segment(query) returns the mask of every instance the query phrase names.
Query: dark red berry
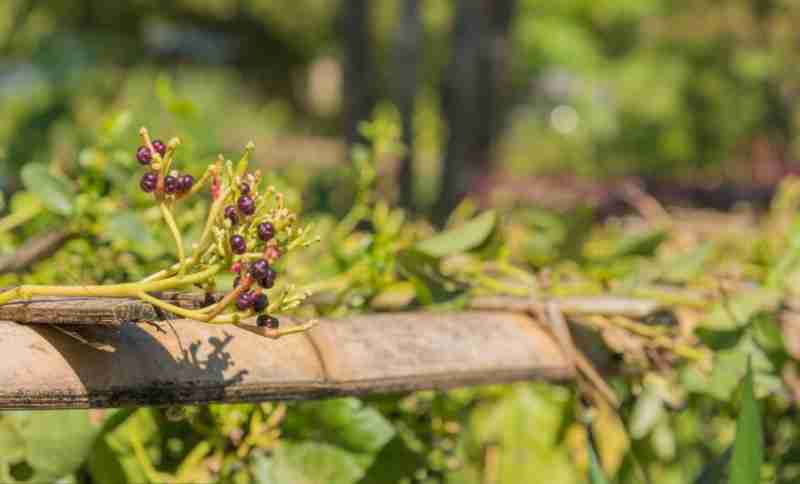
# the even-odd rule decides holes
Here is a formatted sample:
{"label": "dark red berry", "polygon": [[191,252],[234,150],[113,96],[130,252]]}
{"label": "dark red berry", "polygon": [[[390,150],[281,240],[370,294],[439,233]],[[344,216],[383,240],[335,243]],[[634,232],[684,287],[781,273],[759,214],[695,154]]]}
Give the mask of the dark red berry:
{"label": "dark red berry", "polygon": [[253,263],[250,267],[250,273],[255,280],[261,280],[268,276],[267,275],[270,269],[269,265],[267,261],[263,259],[259,259]]}
{"label": "dark red berry", "polygon": [[238,310],[244,310],[254,305],[255,299],[255,294],[249,290],[248,292],[244,292],[238,296],[236,303]]}
{"label": "dark red berry", "polygon": [[152,141],[152,145],[156,152],[157,152],[162,156],[164,156],[166,152],[166,146],[161,140],[157,139]]}
{"label": "dark red berry", "polygon": [[238,200],[238,207],[241,212],[246,215],[252,215],[255,211],[255,203],[253,199],[248,195],[241,195]]}
{"label": "dark red berry", "polygon": [[249,184],[245,183],[242,183],[240,186],[240,192],[242,195],[246,195],[250,193],[250,188]]}
{"label": "dark red berry", "polygon": [[241,263],[237,261],[238,262],[233,263],[231,267],[231,271],[237,274],[239,274],[241,270]]}
{"label": "dark red berry", "polygon": [[261,222],[257,227],[257,232],[260,239],[265,242],[271,240],[274,236],[274,226],[269,222]]}
{"label": "dark red berry", "polygon": [[186,174],[178,177],[178,192],[183,193],[188,192],[192,187],[194,183],[194,176]]}
{"label": "dark red berry", "polygon": [[275,317],[268,315],[262,314],[257,317],[257,327],[266,327],[272,329],[277,329],[279,326],[279,320]]}
{"label": "dark red berry", "polygon": [[262,293],[257,294],[254,299],[253,306],[255,312],[260,313],[264,311],[267,307],[269,302],[267,296]]}
{"label": "dark red berry", "polygon": [[179,189],[178,178],[174,176],[168,175],[164,178],[164,189],[166,193],[171,194],[177,193]]}
{"label": "dark red berry", "polygon": [[158,182],[158,175],[154,172],[145,172],[141,178],[140,183],[140,187],[143,191],[148,193],[152,192],[156,189]]}
{"label": "dark red berry", "polygon": [[247,250],[245,238],[240,235],[235,234],[230,237],[230,244],[232,251],[236,254],[243,254]]}
{"label": "dark red berry", "polygon": [[231,205],[225,207],[224,212],[224,216],[229,220],[230,220],[233,225],[236,225],[238,222],[238,215],[237,211],[235,207]]}
{"label": "dark red berry", "polygon": [[136,157],[139,162],[143,165],[149,165],[152,161],[152,154],[149,148],[143,145],[138,148],[136,153]]}
{"label": "dark red berry", "polygon": [[268,268],[264,277],[258,280],[260,285],[264,288],[268,289],[273,288],[277,274],[272,268]]}

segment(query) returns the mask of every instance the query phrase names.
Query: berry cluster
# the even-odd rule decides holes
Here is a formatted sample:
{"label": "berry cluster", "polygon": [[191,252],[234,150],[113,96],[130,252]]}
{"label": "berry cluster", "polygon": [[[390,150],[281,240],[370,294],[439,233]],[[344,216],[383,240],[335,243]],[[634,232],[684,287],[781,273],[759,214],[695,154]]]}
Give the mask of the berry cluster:
{"label": "berry cluster", "polygon": [[174,195],[182,195],[188,193],[194,185],[195,181],[194,176],[187,174],[180,174],[174,171],[168,174],[164,173],[169,166],[171,158],[168,154],[168,147],[161,140],[157,139],[138,148],[136,152],[136,158],[141,164],[150,168],[143,174],[140,180],[140,188],[147,193],[154,193],[158,196],[163,194]]}

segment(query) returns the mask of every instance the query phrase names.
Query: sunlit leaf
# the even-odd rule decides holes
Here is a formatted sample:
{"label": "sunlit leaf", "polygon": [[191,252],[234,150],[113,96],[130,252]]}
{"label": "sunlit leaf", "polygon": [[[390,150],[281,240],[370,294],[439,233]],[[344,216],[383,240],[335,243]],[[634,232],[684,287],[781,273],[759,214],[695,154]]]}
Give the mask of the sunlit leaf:
{"label": "sunlit leaf", "polygon": [[760,473],[764,451],[763,435],[759,407],[753,391],[753,368],[749,364],[742,385],[742,399],[740,412],[737,419],[736,434],[730,466],[729,484],[751,484],[760,482]]}
{"label": "sunlit leaf", "polygon": [[21,176],[26,188],[37,195],[43,204],[49,209],[56,213],[63,215],[70,215],[73,211],[74,207],[73,203],[75,194],[74,190],[70,183],[62,177],[55,176],[50,173],[46,165],[36,163],[32,163],[24,166],[21,173]]}
{"label": "sunlit leaf", "polygon": [[462,225],[442,232],[428,239],[418,242],[414,247],[419,251],[433,257],[441,257],[474,249],[483,244],[489,237],[495,228],[497,221],[497,217],[495,211],[487,211]]}

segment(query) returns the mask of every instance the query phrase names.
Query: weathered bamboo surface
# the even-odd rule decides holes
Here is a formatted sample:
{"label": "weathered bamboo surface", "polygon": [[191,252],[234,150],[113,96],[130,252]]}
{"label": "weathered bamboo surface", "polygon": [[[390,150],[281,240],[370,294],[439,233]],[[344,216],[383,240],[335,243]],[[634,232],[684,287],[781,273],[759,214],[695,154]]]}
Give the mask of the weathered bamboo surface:
{"label": "weathered bamboo surface", "polygon": [[[0,382],[0,408],[77,408],[302,399],[508,382],[526,379],[565,379],[571,377],[571,368],[557,344],[532,318],[522,313],[498,311],[471,311],[455,313],[388,313],[324,321],[309,332],[272,340],[253,333],[259,330],[251,324],[214,326],[181,319],[136,324],[125,318],[106,321],[114,324],[64,326],[0,321]],[[98,301],[86,302],[87,311],[97,313]],[[28,304],[28,315],[33,314],[34,304]]]}
{"label": "weathered bamboo surface", "polygon": [[[162,311],[157,311],[151,304],[130,298],[70,297],[49,296],[23,301],[16,301],[0,306],[0,319],[35,324],[67,324],[74,325],[97,324],[117,324],[127,321],[160,320],[174,316]],[[569,315],[604,314],[642,318],[655,313],[661,309],[658,303],[650,300],[626,298],[611,296],[594,296],[590,297],[567,297],[552,299],[558,304],[561,311]],[[488,296],[475,299],[469,305],[471,309],[522,312],[532,312],[545,301],[529,298],[503,296]],[[205,295],[196,293],[160,293],[156,295],[166,301],[184,308],[193,309],[203,307]],[[216,299],[221,298],[224,294],[216,294]]]}

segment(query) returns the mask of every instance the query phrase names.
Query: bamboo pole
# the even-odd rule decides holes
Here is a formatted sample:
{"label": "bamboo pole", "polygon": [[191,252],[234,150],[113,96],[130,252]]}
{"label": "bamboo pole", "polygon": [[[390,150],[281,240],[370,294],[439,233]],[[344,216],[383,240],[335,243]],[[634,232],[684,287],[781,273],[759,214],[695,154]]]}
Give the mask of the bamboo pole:
{"label": "bamboo pole", "polygon": [[[239,325],[208,325],[188,320],[170,320],[141,324],[102,316],[103,324],[80,325],[24,324],[0,320],[0,382],[0,409],[116,407],[131,405],[167,405],[216,402],[244,402],[283,399],[303,399],[429,389],[441,389],[476,384],[496,384],[528,379],[562,380],[572,377],[571,369],[557,343],[527,314],[496,311],[472,311],[456,313],[386,313],[323,321],[311,331],[274,340],[261,337],[251,320]],[[51,300],[20,304],[28,318],[36,319],[45,314],[61,314],[58,320],[76,322],[86,315],[119,314],[119,310],[146,311],[146,306],[130,300]],[[63,316],[83,308],[84,316]],[[184,298],[173,297],[182,304],[196,304]]]}

